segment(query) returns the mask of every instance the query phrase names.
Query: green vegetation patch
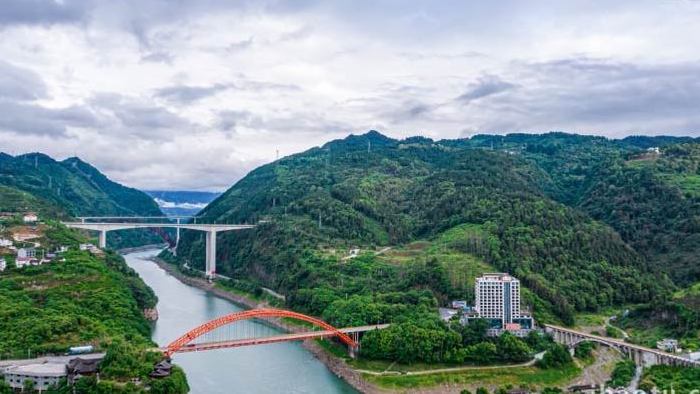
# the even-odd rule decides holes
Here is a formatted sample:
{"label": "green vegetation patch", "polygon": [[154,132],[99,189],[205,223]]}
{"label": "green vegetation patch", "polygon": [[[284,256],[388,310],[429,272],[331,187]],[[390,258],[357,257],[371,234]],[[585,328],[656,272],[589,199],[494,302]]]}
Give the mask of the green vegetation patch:
{"label": "green vegetation patch", "polygon": [[688,394],[700,388],[700,368],[687,368],[662,365],[655,365],[645,370],[642,381],[639,388],[647,392],[651,392],[652,388],[656,387],[659,390],[666,390],[668,393],[673,391],[678,394]]}
{"label": "green vegetation patch", "polygon": [[65,254],[66,261],[49,263],[38,266],[30,266],[19,269],[11,266],[1,274],[0,287],[0,330],[3,334],[0,349],[3,358],[22,357],[28,354],[63,353],[71,346],[89,343],[100,347],[117,337],[143,345],[150,344],[150,328],[142,313],[142,309],[155,306],[155,297],[150,288],[146,287],[131,269],[127,267],[120,256],[108,254],[104,261],[85,252],[71,251]]}
{"label": "green vegetation patch", "polygon": [[630,360],[624,360],[616,363],[614,368],[610,379],[607,383],[608,386],[613,388],[628,387],[633,378],[635,374],[636,368],[634,361]]}
{"label": "green vegetation patch", "polygon": [[[93,377],[81,378],[73,388],[64,381],[50,392],[63,393],[184,393],[189,391],[185,375],[179,367],[174,367],[170,377],[153,380],[148,376],[156,362],[162,360],[162,353],[151,351],[156,345],[150,340],[151,326],[142,313],[144,309],[155,307],[157,299],[153,292],[125,262],[122,257],[110,251],[100,257],[77,249],[78,244],[86,241],[78,233],[50,221],[41,243],[52,248],[58,245],[66,245],[71,249],[52,262],[18,269],[12,263],[0,275],[0,329],[2,335],[0,342],[0,358],[24,358],[50,354],[62,355],[72,346],[91,344],[99,351],[106,351],[106,356],[102,363],[99,382]],[[130,382],[134,378],[139,378],[139,383]],[[6,389],[0,383],[0,392]]]}
{"label": "green vegetation patch", "polygon": [[566,383],[580,374],[581,369],[573,365],[558,369],[542,369],[537,367],[487,368],[447,373],[439,373],[423,375],[379,376],[367,374],[363,374],[364,378],[384,388],[401,390],[405,389],[444,385],[511,385],[515,386],[528,385],[534,387],[555,386]]}

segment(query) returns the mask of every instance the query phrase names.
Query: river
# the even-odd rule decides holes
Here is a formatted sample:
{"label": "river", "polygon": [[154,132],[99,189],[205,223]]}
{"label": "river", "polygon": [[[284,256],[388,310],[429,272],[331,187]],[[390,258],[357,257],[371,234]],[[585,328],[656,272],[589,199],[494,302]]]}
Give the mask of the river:
{"label": "river", "polygon": [[[185,370],[192,394],[227,393],[357,393],[352,387],[329,371],[324,365],[298,343],[280,343],[275,344],[216,350],[194,353],[183,353],[174,355],[174,362]],[[147,259],[156,255],[159,251],[147,251],[128,254],[124,256],[128,265],[137,271],[146,284],[154,290],[159,300],[157,306],[159,318],[154,324],[152,339],[159,345],[164,346],[190,329],[219,316],[242,310],[240,306],[202,290],[184,284]],[[267,329],[277,331],[259,323],[247,322],[251,325],[258,325],[258,330]]]}

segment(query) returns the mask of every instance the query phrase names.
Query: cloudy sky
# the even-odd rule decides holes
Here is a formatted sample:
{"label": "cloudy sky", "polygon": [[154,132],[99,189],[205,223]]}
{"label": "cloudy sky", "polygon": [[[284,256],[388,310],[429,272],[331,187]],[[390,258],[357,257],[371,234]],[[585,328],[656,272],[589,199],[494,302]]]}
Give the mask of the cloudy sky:
{"label": "cloudy sky", "polygon": [[0,9],[0,150],[12,154],[39,151],[61,158],[78,155],[116,180],[135,187],[155,189],[223,190],[257,165],[296,152],[348,134],[374,129],[396,138],[422,134],[436,139],[470,136],[476,133],[539,132],[559,130],[616,137],[632,134],[700,135],[700,0],[610,1],[343,1],[103,0],[3,0]]}

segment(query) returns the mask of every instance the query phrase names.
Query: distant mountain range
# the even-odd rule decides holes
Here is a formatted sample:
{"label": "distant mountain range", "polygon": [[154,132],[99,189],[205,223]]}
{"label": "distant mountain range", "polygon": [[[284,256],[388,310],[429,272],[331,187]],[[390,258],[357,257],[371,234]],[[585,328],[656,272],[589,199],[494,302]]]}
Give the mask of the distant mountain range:
{"label": "distant mountain range", "polygon": [[173,216],[194,216],[220,195],[220,193],[208,192],[186,191],[144,191],[153,198],[160,208],[166,215]]}

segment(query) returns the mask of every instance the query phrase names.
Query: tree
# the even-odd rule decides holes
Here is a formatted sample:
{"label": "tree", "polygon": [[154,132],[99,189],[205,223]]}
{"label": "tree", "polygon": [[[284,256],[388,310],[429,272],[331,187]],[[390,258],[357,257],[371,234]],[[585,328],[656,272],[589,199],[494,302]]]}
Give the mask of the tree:
{"label": "tree", "polygon": [[35,382],[31,379],[25,378],[24,382],[23,383],[23,387],[22,391],[24,392],[33,393],[35,390]]}
{"label": "tree", "polygon": [[463,346],[469,346],[483,341],[486,337],[486,333],[489,327],[489,322],[485,319],[471,319],[468,324],[464,325],[458,322],[451,323],[452,328],[461,334]]}
{"label": "tree", "polygon": [[520,362],[528,360],[531,354],[531,350],[524,341],[516,337],[510,333],[506,332],[499,337],[497,341],[497,351],[501,359],[508,362]]}
{"label": "tree", "polygon": [[546,387],[542,390],[542,394],[559,394],[563,393],[562,389],[561,389],[557,387]]}
{"label": "tree", "polygon": [[595,349],[596,345],[594,342],[588,341],[582,341],[576,346],[575,351],[575,356],[580,359],[584,359],[588,358],[592,356],[593,349]]}
{"label": "tree", "polygon": [[542,359],[538,362],[538,366],[546,369],[559,368],[571,364],[573,360],[567,348],[559,344],[554,344],[545,354]]}

